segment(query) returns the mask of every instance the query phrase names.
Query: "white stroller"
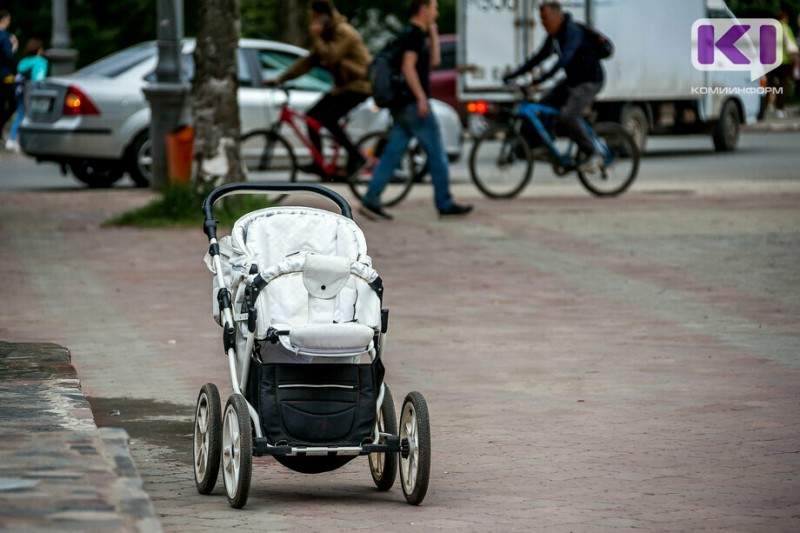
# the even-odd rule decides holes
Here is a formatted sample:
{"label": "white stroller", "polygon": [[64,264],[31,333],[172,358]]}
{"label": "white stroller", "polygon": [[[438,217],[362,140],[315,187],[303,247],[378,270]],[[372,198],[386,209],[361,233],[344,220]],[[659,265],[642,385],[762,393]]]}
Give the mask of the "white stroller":
{"label": "white stroller", "polygon": [[[399,466],[402,489],[408,503],[416,505],[424,499],[428,487],[431,455],[429,418],[426,402],[419,392],[408,393],[402,405],[399,427],[391,393],[383,378],[382,352],[389,311],[381,308],[383,289],[381,279],[372,267],[363,234],[352,218],[350,207],[341,195],[316,184],[247,183],[228,184],[215,189],[204,201],[204,227],[211,246],[204,260],[213,274],[213,315],[223,329],[223,344],[229,363],[233,392],[222,412],[218,388],[211,382],[203,386],[197,400],[194,430],[193,460],[196,485],[201,495],[213,492],[221,462],[225,490],[231,507],[242,508],[248,500],[253,456],[270,455],[286,467],[304,474],[335,470],[360,455],[369,455],[370,472],[379,491],[391,489]],[[229,194],[261,194],[273,192],[308,192],[327,198],[337,205],[342,215],[310,207],[275,207],[258,210],[239,218],[230,235],[217,240],[217,222],[211,214],[214,203]]]}

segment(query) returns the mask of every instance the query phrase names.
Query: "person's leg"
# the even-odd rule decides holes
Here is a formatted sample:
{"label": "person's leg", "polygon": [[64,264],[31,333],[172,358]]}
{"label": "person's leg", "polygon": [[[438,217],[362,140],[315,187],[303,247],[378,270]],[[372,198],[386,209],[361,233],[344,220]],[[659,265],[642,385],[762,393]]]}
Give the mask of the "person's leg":
{"label": "person's leg", "polygon": [[[324,125],[328,115],[334,107],[334,97],[328,93],[323,96],[319,101],[306,112],[306,116],[314,119]],[[308,137],[317,150],[321,152],[321,138],[318,132],[314,131],[311,127],[308,127]]]}
{"label": "person's leg", "polygon": [[347,152],[349,157],[352,157],[358,153],[356,148],[340,124],[340,119],[358,105],[367,99],[367,94],[350,91],[346,91],[335,95],[331,95],[326,104],[327,108],[323,109],[318,112],[317,118],[332,135],[343,149]]}
{"label": "person's leg", "polygon": [[18,135],[18,130],[21,123],[23,119],[24,113],[24,102],[20,98],[17,102],[17,111],[16,116],[11,126],[9,136],[9,140],[16,142]]}
{"label": "person's leg", "polygon": [[14,85],[3,83],[0,79],[0,135],[1,135],[6,124],[16,110],[16,98],[14,92]]}
{"label": "person's leg", "polygon": [[591,106],[596,96],[602,87],[601,83],[583,83],[569,89],[566,102],[562,108],[559,123],[565,135],[576,142],[581,151],[585,154],[592,154],[596,151],[592,138],[581,120],[585,109]]}
{"label": "person's leg", "polygon": [[405,156],[408,145],[411,139],[411,132],[407,122],[409,111],[416,114],[416,104],[411,104],[394,115],[394,121],[388,135],[388,140],[370,181],[368,189],[364,199],[365,204],[375,206],[381,206],[380,195],[393,176],[395,170]]}
{"label": "person's leg", "polygon": [[449,187],[449,168],[446,154],[443,145],[439,123],[432,111],[425,117],[419,117],[416,113],[416,106],[414,106],[414,115],[410,121],[411,130],[413,135],[419,142],[427,157],[428,167],[432,180],[434,191],[434,203],[439,212],[445,211],[452,207],[453,202]]}
{"label": "person's leg", "polygon": [[784,112],[786,93],[788,89],[788,82],[789,70],[792,66],[789,64],[782,64],[775,70],[776,84],[776,88],[780,89],[776,96],[775,106],[780,115]]}

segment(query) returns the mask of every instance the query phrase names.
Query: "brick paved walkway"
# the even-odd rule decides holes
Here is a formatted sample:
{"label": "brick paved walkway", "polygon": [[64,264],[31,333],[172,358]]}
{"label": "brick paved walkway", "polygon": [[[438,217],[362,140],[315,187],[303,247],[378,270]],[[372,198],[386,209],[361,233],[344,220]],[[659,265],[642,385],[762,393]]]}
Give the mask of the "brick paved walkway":
{"label": "brick paved walkway", "polygon": [[434,457],[431,491],[420,508],[407,507],[397,486],[387,494],[374,492],[365,461],[355,461],[339,471],[317,476],[297,475],[267,460],[257,460],[250,500],[244,511],[230,511],[219,486],[212,497],[200,497],[194,489],[189,456],[192,406],[201,383],[215,381],[226,397],[228,376],[218,328],[210,318],[210,279],[201,260],[207,244],[201,230],[97,229],[107,215],[147,201],[146,191],[120,191],[1,194],[0,270],[7,274],[2,301],[16,303],[0,310],[0,338],[7,340],[50,340],[70,347],[86,393],[104,411],[121,405],[121,416],[106,422],[124,426],[132,436],[132,452],[165,530],[326,531],[352,529],[486,531],[718,530],[795,531],[800,526],[800,190],[793,182],[679,187],[642,183],[624,197],[606,202],[591,198],[571,182],[568,187],[529,188],[526,196],[511,202],[489,202],[463,186],[457,196],[476,202],[476,213],[463,221],[437,221],[425,186],[397,210],[394,223],[362,222],[375,264],[385,281],[392,314],[386,373],[397,402],[413,388],[426,394],[432,414]]}

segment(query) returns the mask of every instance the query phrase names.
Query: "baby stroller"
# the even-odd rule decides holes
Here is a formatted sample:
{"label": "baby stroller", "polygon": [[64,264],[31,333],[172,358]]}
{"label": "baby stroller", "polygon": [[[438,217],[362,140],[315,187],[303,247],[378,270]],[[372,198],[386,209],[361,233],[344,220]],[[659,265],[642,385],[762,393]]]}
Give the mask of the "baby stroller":
{"label": "baby stroller", "polygon": [[[363,234],[353,220],[349,205],[339,194],[316,184],[247,183],[226,184],[214,190],[204,201],[204,229],[211,245],[204,261],[213,273],[213,315],[222,328],[224,350],[228,358],[233,393],[222,411],[218,388],[212,383],[204,384],[197,399],[194,429],[193,462],[197,490],[204,495],[213,491],[221,465],[227,499],[233,508],[241,508],[248,502],[253,456],[270,455],[286,467],[301,473],[321,473],[339,468],[358,456],[368,455],[372,479],[379,490],[388,491],[394,483],[399,464],[402,489],[408,504],[420,504],[426,495],[430,470],[430,431],[427,404],[419,391],[405,396],[398,425],[392,394],[384,381],[382,355],[389,311],[382,308],[383,285],[378,273],[373,270]],[[217,240],[217,222],[212,215],[213,204],[228,194],[304,192],[322,196],[337,205],[342,214],[308,207],[271,207],[248,213],[236,222],[230,235]]]}

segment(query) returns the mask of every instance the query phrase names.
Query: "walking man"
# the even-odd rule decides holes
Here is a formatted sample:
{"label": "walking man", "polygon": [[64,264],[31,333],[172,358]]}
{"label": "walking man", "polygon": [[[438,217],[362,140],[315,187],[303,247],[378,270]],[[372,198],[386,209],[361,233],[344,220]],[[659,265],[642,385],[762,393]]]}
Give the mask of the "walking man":
{"label": "walking man", "polygon": [[438,15],[437,0],[411,0],[411,20],[398,37],[398,51],[401,55],[401,72],[405,80],[408,90],[397,106],[392,111],[393,123],[385,149],[375,169],[362,205],[358,210],[369,218],[391,220],[392,216],[381,206],[380,196],[406,152],[408,145],[412,138],[416,138],[427,156],[428,164],[433,183],[435,207],[441,216],[452,216],[465,215],[472,210],[472,205],[461,205],[454,202],[449,189],[449,168],[438,122],[430,108],[430,69],[440,63],[439,37],[436,22]]}
{"label": "walking man", "polygon": [[15,35],[8,32],[11,20],[11,16],[9,12],[5,10],[0,10],[0,135],[6,123],[16,110],[16,103],[14,79],[13,56],[18,47],[18,42]]}

